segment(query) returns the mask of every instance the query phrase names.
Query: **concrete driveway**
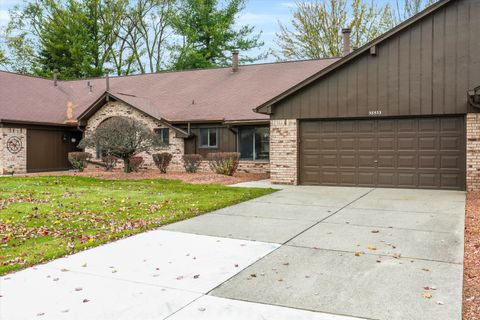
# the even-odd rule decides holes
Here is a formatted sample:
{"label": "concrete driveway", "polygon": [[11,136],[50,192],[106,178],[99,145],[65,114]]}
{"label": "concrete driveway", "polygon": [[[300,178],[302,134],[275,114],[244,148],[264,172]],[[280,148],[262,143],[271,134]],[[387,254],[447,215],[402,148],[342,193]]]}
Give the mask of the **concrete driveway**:
{"label": "concrete driveway", "polygon": [[[281,320],[286,319],[342,320],[353,319],[461,319],[463,235],[465,194],[461,192],[387,189],[320,187],[281,187],[279,192],[153,231],[93,249],[0,278],[0,319],[143,319],[236,319],[240,320],[263,319]],[[270,185],[264,181],[242,185],[264,187]]]}
{"label": "concrete driveway", "polygon": [[[187,221],[167,226],[165,229],[198,234],[275,243],[282,245],[209,293],[212,296],[302,309],[332,314],[371,319],[461,319],[463,271],[463,237],[465,196],[464,192],[419,190],[326,187],[306,187],[286,187],[277,193],[231,207]],[[262,186],[263,183],[250,183],[245,186]]]}

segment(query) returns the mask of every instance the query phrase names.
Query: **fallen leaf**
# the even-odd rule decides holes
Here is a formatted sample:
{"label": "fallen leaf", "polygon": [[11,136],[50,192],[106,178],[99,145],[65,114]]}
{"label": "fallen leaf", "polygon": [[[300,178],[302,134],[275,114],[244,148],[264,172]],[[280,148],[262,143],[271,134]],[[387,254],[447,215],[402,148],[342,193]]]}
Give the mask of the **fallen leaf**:
{"label": "fallen leaf", "polygon": [[85,303],[87,303],[91,300],[85,299],[84,298],[82,302]]}
{"label": "fallen leaf", "polygon": [[361,252],[357,251],[355,252],[355,256],[359,257],[360,255],[361,257]]}
{"label": "fallen leaf", "polygon": [[372,230],[371,233],[378,233],[381,231],[377,230]]}
{"label": "fallen leaf", "polygon": [[431,299],[433,296],[432,294],[428,292],[424,292],[423,295],[423,297],[427,299]]}
{"label": "fallen leaf", "polygon": [[422,268],[421,270],[426,272],[431,271],[427,268]]}
{"label": "fallen leaf", "polygon": [[370,250],[374,251],[378,249],[374,246],[368,246],[367,248]]}
{"label": "fallen leaf", "polygon": [[198,279],[200,276],[198,273],[196,276],[195,274],[193,278],[195,279]]}
{"label": "fallen leaf", "polygon": [[256,278],[258,276],[254,273],[253,273],[249,275],[253,278]]}

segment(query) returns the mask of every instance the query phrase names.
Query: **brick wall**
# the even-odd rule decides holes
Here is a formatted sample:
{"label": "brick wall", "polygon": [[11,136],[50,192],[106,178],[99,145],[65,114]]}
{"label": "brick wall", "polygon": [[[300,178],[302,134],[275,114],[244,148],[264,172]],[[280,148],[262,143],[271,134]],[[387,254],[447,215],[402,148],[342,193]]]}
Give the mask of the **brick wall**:
{"label": "brick wall", "polygon": [[466,147],[467,169],[466,177],[467,183],[467,191],[480,191],[480,113],[469,113],[466,118],[467,132],[467,149]]}
{"label": "brick wall", "polygon": [[[10,128],[0,127],[0,174],[26,173],[27,169],[27,129],[23,128]],[[14,142],[18,149],[8,148],[9,142]]]}
{"label": "brick wall", "polygon": [[283,184],[298,184],[297,173],[297,157],[298,125],[296,119],[288,119],[286,120],[272,120],[270,123],[270,174],[272,183]]}
{"label": "brick wall", "polygon": [[[118,102],[108,102],[89,119],[85,131],[85,135],[91,134],[101,123],[107,119],[115,116],[131,118],[141,122],[148,128],[152,130],[156,128],[165,128],[162,122],[122,103]],[[153,150],[148,153],[139,154],[144,158],[144,167],[149,168],[155,168],[155,166],[152,158],[152,154],[162,152],[170,152],[173,156],[170,166],[170,170],[175,171],[183,171],[183,163],[181,158],[184,153],[184,139],[175,137],[176,131],[170,128],[169,132],[170,144],[157,150]],[[96,152],[90,149],[85,151],[92,153],[95,157]],[[123,163],[119,164],[123,166]]]}

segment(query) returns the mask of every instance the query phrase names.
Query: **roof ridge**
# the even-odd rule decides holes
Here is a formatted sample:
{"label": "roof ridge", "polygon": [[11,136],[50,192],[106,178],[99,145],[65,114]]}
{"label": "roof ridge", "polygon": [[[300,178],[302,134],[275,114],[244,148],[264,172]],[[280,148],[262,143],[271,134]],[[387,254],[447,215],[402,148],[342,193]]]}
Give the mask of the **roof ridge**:
{"label": "roof ridge", "polygon": [[[181,73],[206,71],[223,69],[227,69],[232,68],[229,66],[221,67],[217,66],[216,67],[202,68],[195,69],[177,70],[163,70],[156,72],[133,74],[119,76],[117,75],[109,75],[110,79],[121,78],[156,75],[161,74]],[[240,68],[248,67],[252,67],[270,65],[276,65],[293,63],[297,63],[310,62],[331,60],[340,59],[340,57],[327,57],[329,58],[311,59],[294,60],[284,61],[268,62],[260,63],[256,63],[241,65]],[[52,79],[46,77],[28,74],[25,74],[2,70],[0,72],[8,73],[14,75],[24,76],[33,78],[37,79],[46,80],[52,81]],[[59,83],[68,83],[81,81],[98,80],[105,79],[105,75],[101,77],[96,77],[76,79],[66,80],[58,80]]]}
{"label": "roof ridge", "polygon": [[[0,70],[0,73],[5,73],[13,75],[21,76],[26,77],[28,77],[41,80],[53,81],[53,79],[42,76],[35,75],[31,74],[26,74],[14,72],[6,70]],[[60,80],[59,82],[61,82]]]}

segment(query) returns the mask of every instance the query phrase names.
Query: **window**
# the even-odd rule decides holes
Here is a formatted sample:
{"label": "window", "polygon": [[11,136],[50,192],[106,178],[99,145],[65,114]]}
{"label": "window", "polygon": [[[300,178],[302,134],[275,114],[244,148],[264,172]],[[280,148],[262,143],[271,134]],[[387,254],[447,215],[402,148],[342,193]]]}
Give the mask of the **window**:
{"label": "window", "polygon": [[243,127],[239,129],[238,138],[238,150],[241,155],[241,159],[250,160],[269,160],[269,127]]}
{"label": "window", "polygon": [[166,144],[169,144],[169,128],[158,128],[154,130],[156,134],[160,137],[161,141]]}
{"label": "window", "polygon": [[200,129],[200,147],[203,148],[216,148],[218,145],[218,138],[217,140],[218,130],[215,128],[204,128]]}

